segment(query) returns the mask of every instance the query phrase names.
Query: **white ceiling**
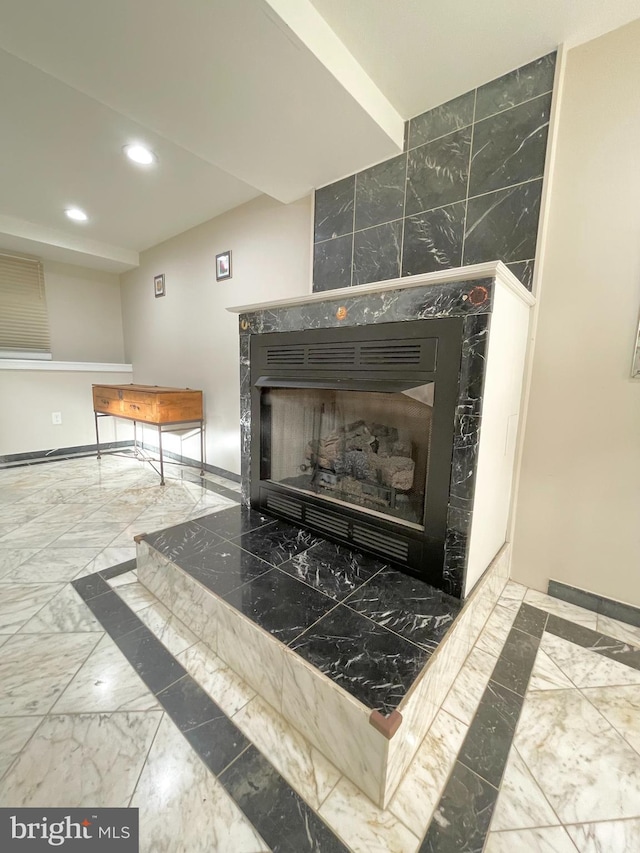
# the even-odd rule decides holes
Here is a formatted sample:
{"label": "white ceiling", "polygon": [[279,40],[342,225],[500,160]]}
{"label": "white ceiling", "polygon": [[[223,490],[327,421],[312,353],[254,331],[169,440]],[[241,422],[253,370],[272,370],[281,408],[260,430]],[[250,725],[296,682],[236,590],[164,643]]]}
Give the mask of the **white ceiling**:
{"label": "white ceiling", "polygon": [[[136,265],[138,252],[264,193],[286,204],[320,186],[398,153],[402,144],[403,121],[553,49],[559,43],[584,41],[640,16],[640,0],[447,0],[180,0],[0,0],[0,247],[119,271]],[[157,166],[142,171],[124,159],[121,148],[134,140],[148,144],[158,156]],[[85,224],[70,223],[63,212],[70,204],[84,208],[91,218]]]}
{"label": "white ceiling", "polygon": [[404,118],[408,119],[552,51],[563,43],[570,47],[592,39],[640,17],[640,0],[444,0],[311,0],[355,58]]}

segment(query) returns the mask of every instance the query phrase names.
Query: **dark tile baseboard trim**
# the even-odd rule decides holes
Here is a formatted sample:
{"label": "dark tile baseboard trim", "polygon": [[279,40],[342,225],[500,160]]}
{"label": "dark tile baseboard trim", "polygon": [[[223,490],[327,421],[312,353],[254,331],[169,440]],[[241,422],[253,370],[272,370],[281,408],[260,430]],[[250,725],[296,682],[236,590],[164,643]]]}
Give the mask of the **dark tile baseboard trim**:
{"label": "dark tile baseboard trim", "polygon": [[[97,444],[89,445],[75,446],[14,454],[0,455],[0,465],[14,466],[20,463],[37,464],[41,462],[56,461],[67,458],[85,455],[97,454]],[[125,441],[101,443],[100,447],[101,451],[109,451],[133,447],[133,441],[127,440]]]}
{"label": "dark tile baseboard trim", "polygon": [[548,586],[548,594],[559,599],[595,612],[602,615],[640,628],[640,607],[621,602],[550,579]]}

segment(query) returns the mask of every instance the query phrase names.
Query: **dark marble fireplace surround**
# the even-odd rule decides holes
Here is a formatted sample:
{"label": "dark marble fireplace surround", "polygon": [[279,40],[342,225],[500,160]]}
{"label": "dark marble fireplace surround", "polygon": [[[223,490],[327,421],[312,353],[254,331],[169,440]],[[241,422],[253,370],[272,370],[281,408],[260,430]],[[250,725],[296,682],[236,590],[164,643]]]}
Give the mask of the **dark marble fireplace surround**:
{"label": "dark marble fireplace surround", "polygon": [[485,356],[493,300],[494,278],[487,271],[487,277],[372,292],[343,295],[339,302],[330,299],[248,312],[240,315],[241,425],[243,500],[248,507],[250,500],[251,458],[251,404],[250,335],[311,329],[344,327],[444,317],[462,317],[462,353],[458,384],[458,396],[455,410],[453,449],[442,577],[439,588],[461,599],[464,587],[481,419]]}
{"label": "dark marble fireplace surround", "polygon": [[556,55],[551,53],[406,122],[404,153],[320,189],[315,193],[314,266],[313,291],[323,291],[501,259],[529,290],[532,286]]}

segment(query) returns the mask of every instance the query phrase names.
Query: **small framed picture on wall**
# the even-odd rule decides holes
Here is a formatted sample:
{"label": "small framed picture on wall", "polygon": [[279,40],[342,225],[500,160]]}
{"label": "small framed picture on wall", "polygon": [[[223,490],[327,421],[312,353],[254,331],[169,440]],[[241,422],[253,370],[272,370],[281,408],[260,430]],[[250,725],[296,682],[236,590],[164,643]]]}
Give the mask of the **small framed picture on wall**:
{"label": "small framed picture on wall", "polygon": [[154,277],[154,293],[156,298],[165,296],[165,275],[161,274]]}
{"label": "small framed picture on wall", "polygon": [[232,277],[231,261],[231,251],[229,250],[216,255],[216,280],[219,281],[229,279]]}

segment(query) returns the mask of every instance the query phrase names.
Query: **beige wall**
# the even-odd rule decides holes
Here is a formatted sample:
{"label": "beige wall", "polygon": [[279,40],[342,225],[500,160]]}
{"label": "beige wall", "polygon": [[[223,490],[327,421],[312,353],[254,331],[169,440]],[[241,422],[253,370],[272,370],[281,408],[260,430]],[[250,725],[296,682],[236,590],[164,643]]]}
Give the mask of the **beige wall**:
{"label": "beige wall", "polygon": [[[290,297],[310,292],[311,198],[306,198],[289,205],[283,205],[263,196],[142,253],[139,268],[122,275],[122,293],[126,362],[133,362],[135,382],[203,389],[205,396],[207,439],[207,462],[234,473],[240,472],[238,318],[224,309],[230,306]],[[215,281],[215,255],[228,249],[232,251],[233,278],[224,282]],[[166,296],[156,299],[153,290],[153,276],[165,274]],[[183,446],[184,455],[198,458],[198,447],[195,438]],[[167,438],[165,445],[179,452],[180,447]]]}
{"label": "beige wall", "polygon": [[121,363],[124,358],[124,349],[119,279],[118,275],[55,262],[45,262],[44,267],[46,293],[51,337],[52,359],[63,361],[84,361]]}
{"label": "beige wall", "polygon": [[522,582],[544,590],[550,578],[640,606],[640,382],[629,379],[632,351],[640,304],[640,123],[640,21],[568,52],[565,85],[560,114],[557,159],[551,198],[547,252],[542,272],[540,310],[515,528],[512,576]]}
{"label": "beige wall", "polygon": [[[0,456],[93,444],[95,440],[91,387],[92,383],[131,382],[131,374],[0,369]],[[119,276],[61,263],[45,262],[44,271],[53,361],[61,361],[122,363],[124,358],[124,350]],[[129,425],[117,426],[106,418],[101,431],[102,441],[126,440],[130,433]],[[62,413],[62,424],[54,425],[51,416],[54,411]]]}
{"label": "beige wall", "polygon": [[[8,402],[0,414],[0,456],[96,444],[92,397],[92,384],[131,383],[131,373],[118,373],[36,370],[1,370],[0,372],[0,398]],[[100,442],[131,440],[132,431],[128,422],[105,417],[100,423]],[[61,412],[62,424],[52,424],[52,412]]]}

